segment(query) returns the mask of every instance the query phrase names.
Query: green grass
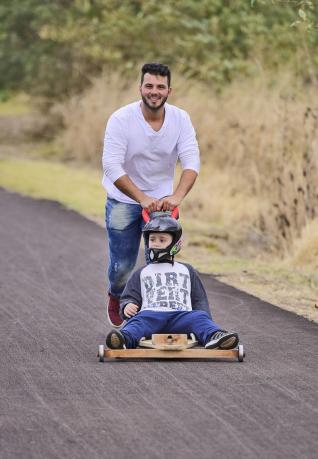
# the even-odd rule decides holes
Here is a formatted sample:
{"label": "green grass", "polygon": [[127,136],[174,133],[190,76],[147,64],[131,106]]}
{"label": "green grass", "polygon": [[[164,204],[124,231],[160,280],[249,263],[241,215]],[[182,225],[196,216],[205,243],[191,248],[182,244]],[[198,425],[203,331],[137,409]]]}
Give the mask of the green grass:
{"label": "green grass", "polygon": [[0,100],[0,116],[16,116],[28,114],[32,111],[32,107],[30,103],[30,100],[28,96],[24,94],[16,94],[15,96],[11,97],[6,100]]}
{"label": "green grass", "polygon": [[102,173],[88,168],[81,168],[42,160],[16,159],[5,158],[0,160],[0,184],[3,188],[36,198],[44,198],[58,201],[68,208],[72,209],[93,219],[102,219],[104,214],[105,192],[101,184]]}

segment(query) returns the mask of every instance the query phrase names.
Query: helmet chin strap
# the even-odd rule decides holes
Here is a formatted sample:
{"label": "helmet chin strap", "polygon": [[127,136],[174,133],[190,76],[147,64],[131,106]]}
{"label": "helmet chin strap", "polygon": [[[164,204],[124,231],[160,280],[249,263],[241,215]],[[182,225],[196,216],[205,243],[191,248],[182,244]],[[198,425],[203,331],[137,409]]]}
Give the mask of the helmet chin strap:
{"label": "helmet chin strap", "polygon": [[169,262],[173,264],[174,258],[174,256],[169,254],[166,249],[148,249],[149,257],[152,263],[153,262],[159,262],[157,263],[164,262]]}

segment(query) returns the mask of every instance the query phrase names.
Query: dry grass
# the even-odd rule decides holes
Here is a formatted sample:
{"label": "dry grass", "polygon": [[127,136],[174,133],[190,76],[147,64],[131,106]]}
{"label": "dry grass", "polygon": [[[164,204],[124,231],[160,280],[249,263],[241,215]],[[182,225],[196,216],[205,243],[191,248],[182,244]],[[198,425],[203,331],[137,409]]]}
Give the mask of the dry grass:
{"label": "dry grass", "polygon": [[294,240],[300,236],[302,228],[317,216],[318,194],[317,188],[318,178],[318,97],[313,88],[304,93],[298,88],[292,87],[290,82],[284,80],[272,90],[260,81],[246,87],[242,83],[231,87],[221,96],[208,97],[203,88],[196,98],[191,92],[182,101],[191,114],[193,121],[197,128],[203,159],[203,172],[201,176],[201,185],[194,189],[187,201],[187,205],[190,209],[199,206],[202,214],[208,216],[210,221],[222,223],[233,236],[235,245],[254,246],[258,249],[285,255],[289,252]]}
{"label": "dry grass", "polygon": [[[272,254],[304,264],[309,263],[317,245],[317,239],[309,241],[303,229],[317,220],[318,198],[318,97],[315,88],[301,88],[284,76],[270,89],[268,79],[234,84],[221,94],[217,95],[209,88],[176,77],[173,81],[175,89],[171,96],[171,101],[189,112],[196,128],[202,155],[202,171],[196,185],[184,203],[182,209],[189,230],[196,228],[196,241],[193,235],[193,244],[211,247],[222,253],[251,256]],[[67,157],[88,161],[100,167],[102,146],[106,120],[115,109],[138,98],[138,82],[120,86],[118,74],[95,80],[91,88],[83,95],[58,108],[63,117],[65,130],[58,141]]]}
{"label": "dry grass", "polygon": [[62,117],[65,130],[57,140],[64,152],[64,158],[85,161],[100,167],[105,127],[108,118],[114,111],[123,105],[133,102],[136,98],[136,90],[135,85],[127,85],[127,82],[120,88],[117,75],[110,75],[110,76],[97,79],[93,82],[92,87],[83,94],[73,98],[66,103],[56,106],[54,112]]}
{"label": "dry grass", "polygon": [[[286,266],[299,267],[308,270],[312,272],[316,273],[316,279],[318,284],[318,217],[316,219],[307,224],[303,229],[300,237],[296,239],[293,245],[291,253],[285,260]],[[317,302],[318,304],[318,297]]]}

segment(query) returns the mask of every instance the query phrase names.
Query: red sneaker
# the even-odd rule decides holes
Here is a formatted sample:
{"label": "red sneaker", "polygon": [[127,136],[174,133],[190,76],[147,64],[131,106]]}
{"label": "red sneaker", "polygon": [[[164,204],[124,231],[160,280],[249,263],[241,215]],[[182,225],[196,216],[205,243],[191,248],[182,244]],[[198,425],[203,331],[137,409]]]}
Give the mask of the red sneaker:
{"label": "red sneaker", "polygon": [[107,306],[107,311],[108,319],[112,326],[118,328],[123,324],[123,319],[120,317],[119,312],[120,302],[119,304],[119,299],[115,297],[109,293],[109,298]]}

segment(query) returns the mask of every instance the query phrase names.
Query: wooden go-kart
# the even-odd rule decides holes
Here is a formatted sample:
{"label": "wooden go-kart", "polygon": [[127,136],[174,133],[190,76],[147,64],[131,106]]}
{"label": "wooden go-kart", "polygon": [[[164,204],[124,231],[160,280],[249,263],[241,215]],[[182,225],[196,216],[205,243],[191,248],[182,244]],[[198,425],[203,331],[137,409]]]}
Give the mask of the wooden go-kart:
{"label": "wooden go-kart", "polygon": [[183,334],[153,334],[151,339],[140,339],[139,346],[135,349],[108,349],[103,345],[99,345],[98,353],[99,361],[102,362],[109,359],[198,359],[236,359],[240,362],[244,361],[245,354],[243,345],[238,345],[238,347],[230,350],[216,349],[206,349],[202,347],[198,347],[198,343],[194,334],[189,335]]}
{"label": "wooden go-kart", "polygon": [[[198,342],[194,334],[189,335],[185,334],[153,334],[151,339],[140,339],[137,349],[108,349],[103,345],[99,345],[98,354],[99,361],[103,363],[105,359],[186,359],[236,359],[240,362],[244,361],[245,354],[243,345],[238,345],[238,347],[230,350],[218,349],[207,349],[198,346]],[[151,216],[158,215],[165,213],[171,214],[173,218],[179,218],[179,211],[177,207],[171,212],[156,212],[151,214]],[[148,222],[150,218],[149,212],[143,208],[142,215],[144,221]]]}

